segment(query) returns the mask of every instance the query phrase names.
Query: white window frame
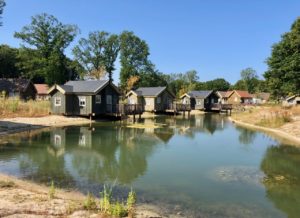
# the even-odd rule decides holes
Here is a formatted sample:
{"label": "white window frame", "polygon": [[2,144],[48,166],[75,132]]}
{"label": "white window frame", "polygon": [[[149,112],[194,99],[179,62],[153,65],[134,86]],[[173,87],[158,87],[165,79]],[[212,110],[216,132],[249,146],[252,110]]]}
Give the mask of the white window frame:
{"label": "white window frame", "polygon": [[161,97],[157,97],[157,104],[160,104],[161,102]]}
{"label": "white window frame", "polygon": [[[57,106],[61,106],[61,97],[55,97],[54,100],[54,105]],[[59,103],[57,103],[57,100],[59,100]]]}
{"label": "white window frame", "polygon": [[[79,96],[79,106],[82,107],[86,107],[86,97],[84,96]],[[83,105],[83,103],[84,103],[84,104]]]}
{"label": "white window frame", "polygon": [[95,103],[97,104],[101,104],[102,98],[101,100],[102,96],[100,95],[96,95],[95,98]]}

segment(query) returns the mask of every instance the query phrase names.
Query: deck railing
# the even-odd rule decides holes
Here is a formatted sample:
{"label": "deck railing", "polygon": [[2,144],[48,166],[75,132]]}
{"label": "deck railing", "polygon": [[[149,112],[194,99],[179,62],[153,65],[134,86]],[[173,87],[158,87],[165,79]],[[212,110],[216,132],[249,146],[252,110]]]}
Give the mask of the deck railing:
{"label": "deck railing", "polygon": [[117,107],[117,111],[116,113],[118,114],[125,115],[142,114],[144,112],[144,108],[142,104],[117,104],[116,109]]}
{"label": "deck railing", "polygon": [[171,104],[167,104],[165,108],[166,110],[181,111],[189,111],[191,110],[191,106],[190,104],[174,103],[169,103]]}
{"label": "deck railing", "polygon": [[211,109],[222,110],[231,110],[233,106],[231,105],[233,104],[228,104],[214,103],[215,104],[211,104],[210,107]]}

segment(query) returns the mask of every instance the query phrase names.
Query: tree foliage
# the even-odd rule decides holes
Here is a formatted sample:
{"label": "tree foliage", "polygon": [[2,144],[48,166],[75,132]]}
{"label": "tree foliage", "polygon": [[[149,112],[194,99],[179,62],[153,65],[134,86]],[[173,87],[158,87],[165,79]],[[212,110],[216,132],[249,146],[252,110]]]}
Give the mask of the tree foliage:
{"label": "tree foliage", "polygon": [[3,10],[6,4],[4,0],[0,0],[0,26],[2,26],[2,21],[1,23],[2,17],[1,15],[3,14]]}
{"label": "tree foliage", "polygon": [[141,72],[145,72],[145,68],[149,67],[149,62],[148,58],[149,54],[149,48],[146,42],[138,37],[132,32],[124,31],[120,36],[120,58],[121,66],[120,79],[121,87],[125,87],[126,85],[127,79],[131,77],[132,76],[138,76]]}
{"label": "tree foliage", "polygon": [[254,93],[256,89],[256,87],[258,83],[258,76],[255,70],[251,68],[246,68],[241,71],[241,77],[244,82],[245,87],[246,88],[242,90],[246,90],[250,93]]}
{"label": "tree foliage", "polygon": [[196,87],[200,90],[212,90],[223,91],[227,91],[230,87],[230,83],[224,79],[222,78],[218,78],[216,79],[204,82],[203,83],[199,82]]}
{"label": "tree foliage", "polygon": [[290,31],[282,35],[281,39],[278,43],[274,44],[272,48],[272,52],[271,56],[267,59],[268,69],[264,75],[267,85],[274,96],[278,98],[294,94],[300,92],[300,16],[292,25]]}
{"label": "tree foliage", "polygon": [[15,33],[15,37],[22,40],[25,48],[24,51],[28,54],[31,52],[35,55],[24,58],[30,63],[23,63],[24,66],[30,66],[35,68],[35,75],[30,75],[31,78],[44,78],[45,82],[49,84],[62,83],[69,79],[69,71],[67,62],[67,58],[64,54],[64,50],[73,41],[79,30],[75,25],[66,25],[57,20],[54,16],[43,13],[32,18],[31,24],[23,27],[21,31]]}
{"label": "tree foliage", "polygon": [[115,69],[115,62],[117,58],[120,46],[119,39],[118,35],[112,34],[111,36],[109,33],[102,31],[90,32],[88,38],[80,38],[78,45],[74,47],[73,52],[75,57],[86,69],[90,76],[93,76],[95,72],[99,72],[105,70],[108,74],[110,80],[112,80],[112,74]]}
{"label": "tree foliage", "polygon": [[0,78],[14,78],[19,77],[19,70],[17,66],[18,58],[18,49],[12,48],[7,45],[0,45]]}

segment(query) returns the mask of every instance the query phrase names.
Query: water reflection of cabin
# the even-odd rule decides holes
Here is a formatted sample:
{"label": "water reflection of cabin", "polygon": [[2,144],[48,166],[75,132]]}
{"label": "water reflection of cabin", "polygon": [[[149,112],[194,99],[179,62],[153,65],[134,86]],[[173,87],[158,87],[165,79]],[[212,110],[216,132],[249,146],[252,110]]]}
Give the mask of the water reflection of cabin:
{"label": "water reflection of cabin", "polygon": [[91,81],[70,81],[63,85],[55,85],[50,88],[48,92],[51,96],[51,110],[53,114],[74,115],[82,115],[84,116],[113,114],[116,113],[117,106],[119,99],[120,94],[117,88],[114,84],[107,80],[95,80]]}
{"label": "water reflection of cabin", "polygon": [[213,104],[218,103],[219,97],[214,91],[210,90],[206,91],[191,91],[187,93],[186,93],[180,97],[183,104],[187,104],[190,105],[192,110],[209,110]]}
{"label": "water reflection of cabin", "polygon": [[139,104],[143,105],[145,111],[153,112],[164,111],[170,108],[175,98],[175,96],[166,88],[168,87],[141,87],[136,90],[132,90],[128,92],[126,96],[129,104]]}

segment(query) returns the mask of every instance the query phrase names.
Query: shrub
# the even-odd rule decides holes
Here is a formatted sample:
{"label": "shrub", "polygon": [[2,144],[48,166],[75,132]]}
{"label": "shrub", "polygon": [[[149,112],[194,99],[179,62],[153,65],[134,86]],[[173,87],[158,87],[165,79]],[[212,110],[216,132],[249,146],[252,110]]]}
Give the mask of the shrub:
{"label": "shrub", "polygon": [[56,189],[53,181],[51,181],[51,185],[49,191],[49,198],[52,199],[56,196],[55,195]]}
{"label": "shrub", "polygon": [[97,205],[95,197],[92,194],[88,193],[87,197],[84,202],[84,209],[89,210],[95,210],[97,209]]}

